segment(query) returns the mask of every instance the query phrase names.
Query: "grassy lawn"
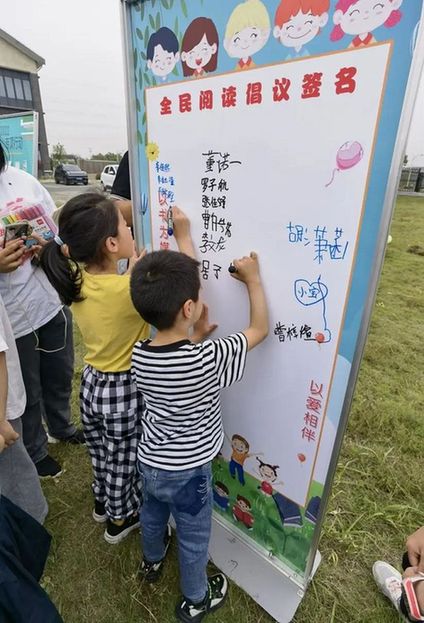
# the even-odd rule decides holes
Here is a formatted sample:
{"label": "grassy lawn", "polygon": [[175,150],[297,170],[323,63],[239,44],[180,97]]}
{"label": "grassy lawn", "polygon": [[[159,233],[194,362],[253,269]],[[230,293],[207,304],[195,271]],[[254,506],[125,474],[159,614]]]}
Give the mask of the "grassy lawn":
{"label": "grassy lawn", "polygon": [[[400,197],[392,227],[393,242],[388,248],[368,342],[360,373],[348,429],[334,483],[333,493],[320,544],[323,561],[295,618],[295,623],[391,623],[399,620],[391,606],[377,591],[372,580],[371,567],[375,559],[382,558],[398,565],[406,536],[424,522],[424,420],[421,409],[424,383],[424,257],[406,252],[409,245],[424,245],[424,198]],[[153,587],[140,584],[135,575],[140,555],[137,533],[120,546],[109,546],[103,539],[102,530],[91,518],[92,499],[90,491],[91,469],[85,448],[52,446],[51,453],[62,461],[66,471],[59,481],[46,483],[45,490],[51,506],[47,526],[54,538],[43,584],[59,608],[66,623],[172,623],[173,609],[179,593],[175,542],[161,582]],[[241,590],[232,584],[227,605],[207,620],[216,623],[271,623],[272,619]],[[82,359],[81,347],[78,343],[75,379],[74,414],[78,420],[77,396]]]}

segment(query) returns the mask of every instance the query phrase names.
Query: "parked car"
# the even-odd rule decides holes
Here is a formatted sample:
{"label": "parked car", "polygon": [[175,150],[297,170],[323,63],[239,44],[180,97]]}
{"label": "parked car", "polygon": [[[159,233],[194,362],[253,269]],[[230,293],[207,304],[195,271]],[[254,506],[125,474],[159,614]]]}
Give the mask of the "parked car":
{"label": "parked car", "polygon": [[74,164],[59,164],[55,169],[54,173],[54,177],[56,184],[63,183],[67,185],[72,184],[76,184],[81,183],[87,186],[88,182],[88,174],[80,169],[80,167]]}
{"label": "parked car", "polygon": [[101,174],[100,181],[101,187],[103,191],[111,191],[116,175],[118,168],[119,164],[113,164],[105,167]]}

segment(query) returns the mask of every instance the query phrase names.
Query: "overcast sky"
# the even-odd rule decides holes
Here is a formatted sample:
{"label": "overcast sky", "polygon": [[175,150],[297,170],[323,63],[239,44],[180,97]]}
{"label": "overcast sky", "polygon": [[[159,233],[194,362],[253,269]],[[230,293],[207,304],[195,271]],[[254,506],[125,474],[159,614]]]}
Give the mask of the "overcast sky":
{"label": "overcast sky", "polygon": [[[19,40],[45,59],[46,63],[40,73],[42,98],[46,117],[47,136],[50,145],[60,142],[64,144],[68,152],[86,156],[97,152],[124,151],[127,147],[124,83],[120,23],[120,0],[0,0],[1,28]],[[424,80],[422,80],[407,148],[410,164],[424,166]]]}

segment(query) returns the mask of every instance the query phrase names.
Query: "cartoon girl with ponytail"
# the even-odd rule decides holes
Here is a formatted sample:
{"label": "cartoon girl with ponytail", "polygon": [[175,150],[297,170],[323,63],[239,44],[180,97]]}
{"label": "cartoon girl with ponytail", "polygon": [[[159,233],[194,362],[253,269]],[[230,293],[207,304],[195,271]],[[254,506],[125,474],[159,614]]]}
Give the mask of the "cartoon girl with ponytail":
{"label": "cartoon girl with ponytail", "polygon": [[353,48],[363,47],[376,42],[372,32],[383,25],[389,28],[393,27],[400,21],[402,14],[399,9],[403,0],[338,0],[333,18],[335,26],[330,36],[332,41],[337,41],[341,39],[346,35],[355,35],[348,47]]}

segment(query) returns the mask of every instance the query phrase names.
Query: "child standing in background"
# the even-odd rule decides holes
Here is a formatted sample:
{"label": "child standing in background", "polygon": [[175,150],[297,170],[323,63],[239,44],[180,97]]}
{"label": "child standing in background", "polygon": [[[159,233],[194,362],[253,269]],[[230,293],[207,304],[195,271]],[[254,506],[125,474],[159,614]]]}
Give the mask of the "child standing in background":
{"label": "child standing in background", "polygon": [[[212,482],[211,461],[219,452],[224,438],[220,404],[220,390],[242,379],[247,352],[261,342],[268,333],[267,308],[256,253],[234,262],[237,272],[232,275],[246,284],[250,302],[250,323],[247,329],[223,339],[199,341],[212,331],[200,295],[199,263],[187,254],[170,251],[159,251],[147,255],[136,264],[131,277],[131,294],[134,305],[144,320],[156,327],[157,333],[153,340],[139,341],[134,348],[133,367],[139,391],[143,394],[142,435],[138,450],[139,465],[143,486],[143,505],[140,512],[142,531],[143,558],[141,573],[148,582],[155,582],[161,574],[170,539],[168,520],[171,512],[176,522],[182,599],[176,608],[176,616],[180,621],[197,623],[222,605],[226,595],[228,583],[224,575],[220,573],[208,578],[206,572],[212,513]],[[187,220],[184,249],[194,256]]]}
{"label": "child standing in background", "polygon": [[[111,201],[98,194],[88,193],[73,198],[64,206],[59,218],[59,235],[44,247],[41,256],[41,264],[49,280],[65,304],[70,305],[86,346],[85,365],[82,375],[80,395],[80,409],[86,443],[91,457],[94,476],[93,489],[95,501],[93,517],[99,523],[107,522],[104,537],[109,544],[118,543],[139,526],[138,512],[141,496],[139,479],[136,467],[136,453],[140,432],[139,402],[136,387],[130,375],[132,348],[137,341],[149,337],[149,326],[138,315],[131,302],[129,290],[129,273],[135,260],[134,242],[122,214]],[[118,261],[130,258],[130,270],[124,275],[118,274]]]}

